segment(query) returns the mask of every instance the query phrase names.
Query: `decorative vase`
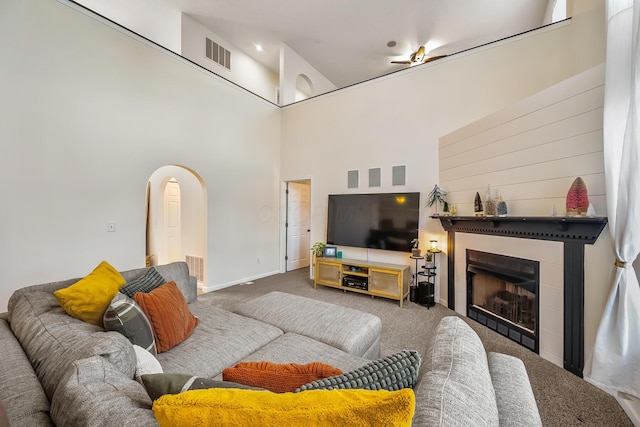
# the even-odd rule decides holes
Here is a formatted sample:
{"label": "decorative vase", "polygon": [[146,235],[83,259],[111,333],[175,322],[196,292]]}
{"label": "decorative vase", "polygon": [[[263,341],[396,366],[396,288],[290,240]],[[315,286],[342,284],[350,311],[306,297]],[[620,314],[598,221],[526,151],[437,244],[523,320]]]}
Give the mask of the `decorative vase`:
{"label": "decorative vase", "polygon": [[492,195],[491,189],[490,185],[488,185],[485,196],[484,213],[487,216],[492,216],[496,215],[496,202]]}
{"label": "decorative vase", "polygon": [[581,215],[587,212],[589,205],[589,201],[586,184],[584,182],[581,177],[577,177],[572,184],[566,196],[566,207],[567,215]]}
{"label": "decorative vase", "polygon": [[498,216],[503,217],[507,215],[508,211],[506,202],[503,199],[501,195],[496,209]]}
{"label": "decorative vase", "polygon": [[483,205],[480,196],[478,192],[477,191],[475,196],[474,203],[474,212],[475,216],[483,216]]}
{"label": "decorative vase", "polygon": [[412,256],[415,257],[420,257],[421,255],[421,249],[417,248],[413,248],[415,249],[412,249]]}

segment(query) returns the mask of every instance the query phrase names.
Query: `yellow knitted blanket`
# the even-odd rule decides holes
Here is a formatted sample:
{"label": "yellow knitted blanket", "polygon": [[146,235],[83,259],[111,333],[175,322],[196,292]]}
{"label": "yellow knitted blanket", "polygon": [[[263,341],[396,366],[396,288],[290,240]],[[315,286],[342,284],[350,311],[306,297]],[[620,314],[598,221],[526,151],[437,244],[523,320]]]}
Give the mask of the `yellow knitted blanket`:
{"label": "yellow knitted blanket", "polygon": [[153,405],[154,414],[161,427],[228,426],[294,427],[305,426],[386,426],[410,426],[415,408],[415,397],[412,389],[403,389],[398,391],[349,389],[345,390],[311,390],[298,393],[274,393],[267,391],[261,391],[220,388],[216,389],[187,391],[176,395],[165,395],[156,400]]}

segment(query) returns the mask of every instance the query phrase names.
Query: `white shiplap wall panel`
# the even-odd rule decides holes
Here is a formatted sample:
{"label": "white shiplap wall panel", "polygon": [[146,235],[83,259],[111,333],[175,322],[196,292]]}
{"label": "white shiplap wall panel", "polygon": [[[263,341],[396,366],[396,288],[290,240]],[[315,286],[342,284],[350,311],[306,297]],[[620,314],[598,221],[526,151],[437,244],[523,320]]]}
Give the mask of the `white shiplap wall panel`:
{"label": "white shiplap wall panel", "polygon": [[[474,173],[476,177],[501,171],[507,171],[531,165],[535,166],[565,159],[573,160],[575,157],[602,152],[602,130],[600,130],[573,136],[556,141],[536,145],[537,139],[532,140],[530,135],[523,135],[510,146],[504,145],[501,152],[495,151],[496,147],[491,147],[492,155],[488,157],[482,156],[477,152],[476,161],[470,160],[465,164],[445,170],[441,170],[440,179],[452,182],[459,179],[470,178],[468,170],[470,166],[474,166]],[[523,142],[530,146],[524,148],[520,148]]]}
{"label": "white shiplap wall panel", "polygon": [[441,139],[441,157],[446,158],[458,155],[472,149],[482,147],[488,143],[519,135],[555,124],[559,124],[572,117],[580,115],[590,111],[601,109],[604,92],[604,86],[600,85],[556,102],[546,105],[540,106],[532,104],[529,111],[523,111],[519,108],[509,114],[508,121],[495,122],[495,118],[489,119],[483,128],[473,124],[468,128],[463,128],[450,134],[450,138]]}
{"label": "white shiplap wall panel", "polygon": [[566,193],[574,179],[579,176],[585,181],[589,195],[598,215],[606,215],[602,130],[604,66],[597,66],[531,97],[440,138],[440,185],[449,191],[448,201],[456,206],[458,215],[473,215],[473,199],[477,191],[483,199],[488,184],[497,189],[507,202],[510,215],[549,215],[554,205],[559,216],[564,214]]}
{"label": "white shiplap wall panel", "polygon": [[[475,163],[481,160],[494,158],[498,156],[502,156],[506,153],[515,153],[519,151],[537,147],[543,147],[548,144],[559,143],[572,143],[568,139],[591,133],[602,134],[602,124],[603,108],[598,108],[583,113],[516,134],[490,140],[486,139],[478,146],[458,153],[447,158],[442,158],[440,168],[441,174],[448,172],[455,167],[462,168],[469,164]],[[575,128],[581,128],[585,133],[576,135]],[[600,135],[597,146],[601,145],[602,139]],[[553,147],[548,147],[547,151],[552,151]]]}

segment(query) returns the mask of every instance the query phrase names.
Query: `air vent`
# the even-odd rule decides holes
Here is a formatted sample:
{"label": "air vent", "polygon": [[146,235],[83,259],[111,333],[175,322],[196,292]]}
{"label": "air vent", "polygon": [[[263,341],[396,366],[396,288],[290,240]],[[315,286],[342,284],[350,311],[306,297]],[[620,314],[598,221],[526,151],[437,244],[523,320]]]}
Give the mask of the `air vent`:
{"label": "air vent", "polygon": [[218,44],[207,38],[206,39],[206,56],[213,61],[226,68],[229,70],[231,69],[231,52],[226,49]]}
{"label": "air vent", "polygon": [[196,277],[197,281],[200,283],[204,283],[204,259],[201,257],[189,255],[186,255],[186,261],[189,270],[189,274]]}

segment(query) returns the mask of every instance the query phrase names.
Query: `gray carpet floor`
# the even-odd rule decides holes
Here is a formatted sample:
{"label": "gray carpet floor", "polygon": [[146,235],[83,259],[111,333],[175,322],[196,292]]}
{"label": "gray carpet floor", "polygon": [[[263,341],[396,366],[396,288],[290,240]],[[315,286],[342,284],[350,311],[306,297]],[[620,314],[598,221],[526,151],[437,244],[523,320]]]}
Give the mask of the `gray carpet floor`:
{"label": "gray carpet floor", "polygon": [[[200,298],[212,299],[213,304],[223,308],[254,298],[272,291],[282,291],[349,307],[378,315],[382,321],[381,351],[384,356],[406,349],[415,349],[424,355],[435,328],[442,317],[459,314],[443,306],[437,305],[428,309],[420,305],[406,301],[401,310],[399,302],[320,286],[315,290],[307,268],[260,279],[251,284],[238,285],[202,295]],[[509,354],[522,359],[526,367],[544,426],[634,426],[614,398],[580,378],[544,359],[495,332],[469,319],[464,319],[479,335],[487,350]]]}

